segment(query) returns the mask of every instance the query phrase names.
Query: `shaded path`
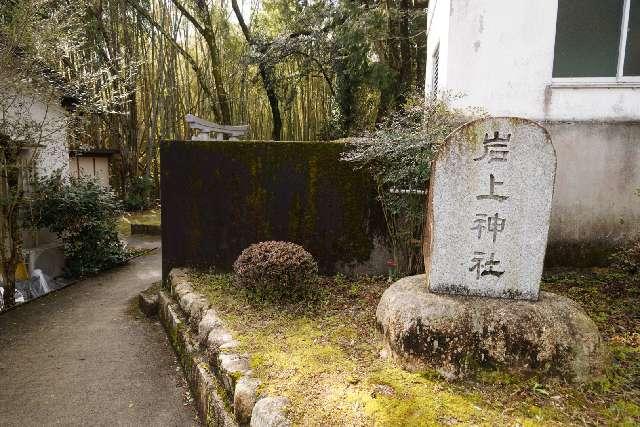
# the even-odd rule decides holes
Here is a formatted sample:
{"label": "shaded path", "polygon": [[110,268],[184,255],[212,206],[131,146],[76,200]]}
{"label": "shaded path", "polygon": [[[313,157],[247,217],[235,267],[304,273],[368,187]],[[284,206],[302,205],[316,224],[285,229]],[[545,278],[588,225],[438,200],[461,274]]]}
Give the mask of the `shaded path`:
{"label": "shaded path", "polygon": [[195,425],[193,407],[184,405],[182,381],[170,346],[159,323],[146,320],[137,309],[137,293],[160,279],[160,253],[155,253],[138,258],[129,265],[83,281],[0,316],[0,425],[143,425]]}

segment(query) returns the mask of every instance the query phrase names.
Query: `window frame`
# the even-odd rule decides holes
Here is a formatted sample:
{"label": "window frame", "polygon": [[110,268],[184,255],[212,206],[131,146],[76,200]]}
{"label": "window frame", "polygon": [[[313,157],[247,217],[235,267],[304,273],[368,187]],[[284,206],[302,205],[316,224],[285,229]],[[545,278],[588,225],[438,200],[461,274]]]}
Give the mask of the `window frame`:
{"label": "window frame", "polygon": [[[552,86],[561,87],[578,87],[582,86],[593,87],[640,87],[640,76],[624,76],[624,63],[626,52],[631,2],[631,0],[624,0],[619,44],[618,49],[618,57],[615,77],[552,77]],[[554,35],[554,47],[556,41]]]}
{"label": "window frame", "polygon": [[439,68],[440,66],[440,44],[439,40],[432,54],[432,63],[431,88],[433,98],[437,97],[437,94],[439,89],[439,85],[440,81],[439,82],[440,72]]}

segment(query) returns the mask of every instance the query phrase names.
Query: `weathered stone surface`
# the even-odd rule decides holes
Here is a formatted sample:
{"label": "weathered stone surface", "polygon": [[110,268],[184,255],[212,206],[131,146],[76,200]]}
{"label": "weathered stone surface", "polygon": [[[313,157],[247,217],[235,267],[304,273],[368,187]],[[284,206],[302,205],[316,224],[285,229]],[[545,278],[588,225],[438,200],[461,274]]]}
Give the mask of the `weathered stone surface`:
{"label": "weathered stone surface", "polygon": [[161,235],[161,225],[157,224],[152,224],[130,223],[131,235]]}
{"label": "weathered stone surface", "polygon": [[425,265],[430,291],[440,293],[537,300],[547,239],[556,165],[556,155],[548,133],[543,127],[531,121],[517,118],[490,118],[475,121],[460,127],[448,138],[434,162],[430,182],[425,245]]}
{"label": "weathered stone surface", "polygon": [[[205,425],[228,426],[238,425],[279,426],[290,426],[285,410],[288,400],[273,397],[264,401],[258,411],[254,411],[258,397],[259,380],[252,378],[248,355],[232,352],[239,344],[224,326],[223,322],[203,296],[193,290],[188,277],[188,269],[173,269],[169,275],[169,285],[172,292],[172,297],[163,291],[159,291],[159,303],[160,319],[166,329],[193,391],[199,413]],[[234,414],[229,413],[231,406],[233,402]],[[258,414],[257,419],[253,420],[254,413]]]}
{"label": "weathered stone surface", "polygon": [[205,312],[209,309],[210,305],[208,301],[205,298],[198,294],[195,294],[196,298],[194,299],[189,307],[189,311],[187,312],[191,321],[194,325],[198,325],[202,318]]}
{"label": "weathered stone surface", "polygon": [[139,295],[139,308],[146,316],[150,317],[156,315],[158,312],[158,291],[157,287],[152,287],[152,289],[143,291]]}
{"label": "weathered stone surface", "polygon": [[186,292],[181,295],[179,295],[179,299],[178,301],[183,311],[187,314],[189,314],[191,305],[196,301],[197,296],[192,292]]}
{"label": "weathered stone surface", "polygon": [[217,389],[217,380],[212,374],[209,366],[203,359],[199,352],[194,340],[179,311],[179,307],[167,293],[159,291],[159,319],[167,331],[170,341],[176,352],[180,363],[190,384],[199,414],[204,425],[211,426],[237,426],[234,415],[230,413],[224,400],[224,396],[219,395]]}
{"label": "weathered stone surface", "polygon": [[238,379],[250,373],[248,356],[231,353],[219,353],[217,357],[217,362],[214,367],[215,370],[222,385],[228,392],[230,396],[233,396],[235,386]]}
{"label": "weathered stone surface", "polygon": [[207,309],[202,318],[198,324],[198,342],[203,344],[205,344],[210,332],[215,328],[219,328],[223,326],[222,322],[217,314],[214,309]]}
{"label": "weathered stone surface", "polygon": [[233,399],[234,413],[238,422],[242,425],[249,424],[254,406],[258,399],[258,388],[260,385],[260,380],[247,376],[243,376],[238,381],[235,388]]}
{"label": "weathered stone surface", "polygon": [[202,318],[204,312],[208,309],[210,305],[206,299],[200,295],[194,292],[183,292],[181,295],[176,292],[180,306],[183,311],[189,318],[192,325],[197,326]]}
{"label": "weathered stone surface", "polygon": [[231,349],[237,346],[237,342],[229,332],[223,327],[217,327],[212,329],[209,333],[206,344],[209,349],[217,354],[219,352],[224,349]]}
{"label": "weathered stone surface", "polygon": [[286,414],[286,408],[289,403],[288,399],[281,397],[264,397],[256,402],[252,412],[250,427],[288,427],[292,425]]}
{"label": "weathered stone surface", "polygon": [[377,320],[388,352],[407,369],[413,370],[428,367],[434,368],[449,378],[462,376],[478,367],[498,367],[513,371],[535,371],[559,376],[578,382],[584,382],[601,372],[605,355],[603,344],[595,324],[573,300],[544,291],[537,302],[456,296],[431,293],[424,285],[425,275],[402,278],[385,291],[377,308]]}
{"label": "weathered stone surface", "polygon": [[172,293],[178,301],[182,309],[188,316],[192,324],[198,325],[206,311],[209,309],[210,305],[206,298],[194,291],[189,281],[186,269],[175,269],[170,272],[169,279]]}
{"label": "weathered stone surface", "polygon": [[177,314],[178,307],[169,295],[162,291],[160,291],[158,295],[159,299],[159,306],[158,310],[160,319],[164,326],[166,330],[170,332],[175,331],[183,327],[183,323]]}
{"label": "weathered stone surface", "polygon": [[186,269],[175,268],[170,271],[169,276],[169,283],[172,294],[177,298],[183,295],[184,293],[193,292],[193,290],[189,282],[188,277],[188,270]]}

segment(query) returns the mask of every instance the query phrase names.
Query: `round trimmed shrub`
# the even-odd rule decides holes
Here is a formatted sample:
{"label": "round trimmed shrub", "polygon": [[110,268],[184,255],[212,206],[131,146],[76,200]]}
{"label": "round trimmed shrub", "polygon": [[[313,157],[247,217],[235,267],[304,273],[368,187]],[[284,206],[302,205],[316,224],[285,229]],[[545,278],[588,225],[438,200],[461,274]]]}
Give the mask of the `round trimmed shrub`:
{"label": "round trimmed shrub", "polygon": [[234,263],[233,268],[235,273],[234,278],[238,285],[268,298],[273,297],[280,299],[295,296],[305,293],[312,288],[316,281],[318,272],[318,266],[313,256],[301,246],[294,243],[281,241],[265,241],[250,246],[243,251]]}

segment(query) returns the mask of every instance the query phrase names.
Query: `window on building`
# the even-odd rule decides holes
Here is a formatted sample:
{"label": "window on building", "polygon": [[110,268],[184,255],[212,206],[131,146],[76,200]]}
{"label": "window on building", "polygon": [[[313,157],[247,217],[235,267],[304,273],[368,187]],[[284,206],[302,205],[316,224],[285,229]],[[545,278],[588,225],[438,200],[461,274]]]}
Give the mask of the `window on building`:
{"label": "window on building", "polygon": [[640,76],[640,0],[630,0],[629,2],[627,34],[626,37],[625,56],[623,70],[623,75],[628,76]]}
{"label": "window on building", "polygon": [[432,57],[432,79],[431,84],[432,96],[435,98],[437,95],[438,90],[439,56],[439,44],[435,50]]}
{"label": "window on building", "polygon": [[640,0],[558,0],[558,10],[553,74],[553,78],[614,78],[621,81],[626,77],[640,76]]}

